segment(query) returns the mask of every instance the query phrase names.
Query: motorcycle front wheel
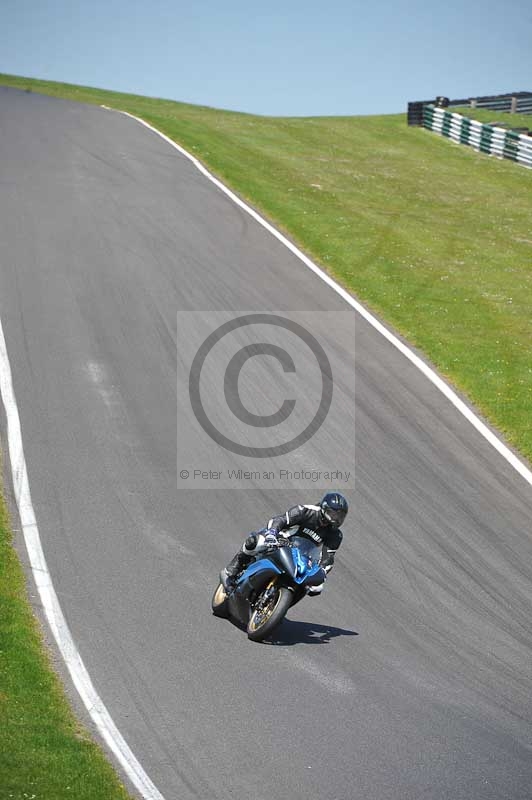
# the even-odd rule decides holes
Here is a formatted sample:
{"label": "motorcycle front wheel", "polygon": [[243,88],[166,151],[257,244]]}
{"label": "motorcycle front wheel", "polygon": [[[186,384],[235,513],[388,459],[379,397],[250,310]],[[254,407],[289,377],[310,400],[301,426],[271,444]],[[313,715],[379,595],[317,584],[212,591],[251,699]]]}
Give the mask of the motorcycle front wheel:
{"label": "motorcycle front wheel", "polygon": [[211,605],[213,614],[218,617],[224,618],[228,618],[227,601],[227,596],[223,584],[220,582],[213,596]]}
{"label": "motorcycle front wheel", "polygon": [[292,594],[290,590],[284,587],[279,587],[272,581],[261,593],[254,604],[247,628],[247,634],[249,639],[253,641],[261,641],[269,635],[281,622],[292,603]]}

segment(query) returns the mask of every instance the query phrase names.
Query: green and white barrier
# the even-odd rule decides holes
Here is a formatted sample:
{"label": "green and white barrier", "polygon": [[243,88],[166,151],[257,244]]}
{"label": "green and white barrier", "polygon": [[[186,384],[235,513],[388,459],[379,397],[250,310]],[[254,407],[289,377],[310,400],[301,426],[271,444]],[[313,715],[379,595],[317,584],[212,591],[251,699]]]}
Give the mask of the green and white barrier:
{"label": "green and white barrier", "polygon": [[481,123],[463,116],[432,105],[426,105],[423,110],[423,126],[428,129],[447,137],[458,143],[469,145],[479,151],[500,158],[510,159],[528,168],[532,168],[532,137],[494,126]]}

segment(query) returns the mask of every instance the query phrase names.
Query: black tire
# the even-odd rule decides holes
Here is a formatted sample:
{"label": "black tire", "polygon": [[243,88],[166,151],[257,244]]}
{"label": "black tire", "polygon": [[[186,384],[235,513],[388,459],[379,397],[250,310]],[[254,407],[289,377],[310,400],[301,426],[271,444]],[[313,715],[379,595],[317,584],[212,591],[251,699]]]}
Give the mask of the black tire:
{"label": "black tire", "polygon": [[[255,603],[255,607],[251,614],[247,629],[247,635],[250,640],[260,642],[270,634],[281,622],[286,614],[292,603],[293,596],[291,591],[284,587],[280,587],[271,582],[263,591]],[[269,599],[264,599],[268,592]]]}
{"label": "black tire", "polygon": [[213,614],[218,617],[224,618],[228,618],[227,601],[227,596],[223,584],[220,582],[213,595],[211,605]]}

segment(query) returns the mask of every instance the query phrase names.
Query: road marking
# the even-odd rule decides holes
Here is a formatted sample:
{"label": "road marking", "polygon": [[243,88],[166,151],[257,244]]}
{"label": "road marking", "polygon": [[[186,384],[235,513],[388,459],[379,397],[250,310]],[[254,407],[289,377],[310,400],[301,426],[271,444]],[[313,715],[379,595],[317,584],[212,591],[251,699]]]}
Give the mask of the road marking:
{"label": "road marking", "polygon": [[14,491],[25,542],[35,582],[37,586],[46,617],[74,684],[100,734],[136,788],[146,800],[164,800],[126,743],[94,687],[86,668],[76,647],[59,603],[46,562],[43,551],[31,497],[22,440],[20,420],[15,397],[11,371],[2,324],[0,319],[0,393],[6,413],[8,445]]}
{"label": "road marking", "polygon": [[291,242],[219,180],[212,175],[197,158],[160,131],[140,118],[125,111],[117,112],[135,120],[162,138],[194,164],[197,169],[284,245],[321,279],[339,295],[429,379],[433,384],[514,469],[532,486],[532,472],[477,416],[442,379],[437,373],[355,299],[342,287],[313,262]]}

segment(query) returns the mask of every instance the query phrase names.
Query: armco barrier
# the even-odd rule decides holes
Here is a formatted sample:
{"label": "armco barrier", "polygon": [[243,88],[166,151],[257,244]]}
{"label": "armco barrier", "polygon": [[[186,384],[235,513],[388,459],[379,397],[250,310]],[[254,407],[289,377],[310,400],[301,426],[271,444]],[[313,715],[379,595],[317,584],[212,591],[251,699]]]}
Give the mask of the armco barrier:
{"label": "armco barrier", "polygon": [[423,127],[447,137],[458,143],[469,145],[481,152],[501,158],[509,159],[532,169],[532,137],[476,121],[463,116],[432,105],[424,105],[423,110]]}

